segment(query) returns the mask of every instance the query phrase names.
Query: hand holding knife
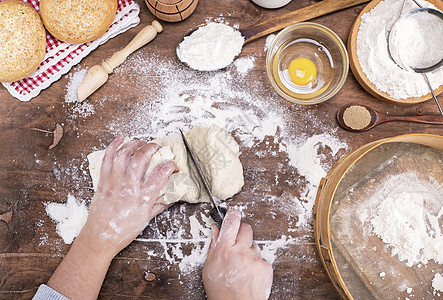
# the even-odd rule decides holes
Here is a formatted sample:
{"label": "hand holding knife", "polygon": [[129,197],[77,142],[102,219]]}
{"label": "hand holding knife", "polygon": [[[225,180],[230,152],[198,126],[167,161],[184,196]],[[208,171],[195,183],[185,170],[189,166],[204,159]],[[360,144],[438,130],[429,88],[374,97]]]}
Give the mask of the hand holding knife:
{"label": "hand holding knife", "polygon": [[198,174],[201,180],[210,200],[213,207],[210,214],[213,219],[218,227],[220,228],[227,211],[226,208],[220,206],[216,203],[216,199],[213,195],[209,186],[209,183],[207,179],[204,175],[200,165],[198,163],[196,158],[194,154],[190,148],[188,143],[181,129],[180,131],[186,150],[195,166]]}

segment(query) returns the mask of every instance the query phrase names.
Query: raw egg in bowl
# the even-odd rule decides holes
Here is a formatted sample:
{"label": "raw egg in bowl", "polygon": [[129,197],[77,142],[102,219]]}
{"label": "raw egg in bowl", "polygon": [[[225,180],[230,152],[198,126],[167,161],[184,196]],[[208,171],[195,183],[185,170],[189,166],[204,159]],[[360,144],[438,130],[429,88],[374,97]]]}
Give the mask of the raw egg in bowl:
{"label": "raw egg in bowl", "polygon": [[287,27],[278,34],[271,43],[267,53],[266,62],[267,73],[273,87],[282,97],[295,103],[308,105],[315,104],[325,101],[335,95],[343,85],[347,76],[349,67],[348,55],[346,49],[341,40],[336,34],[326,27],[315,23],[303,22]]}

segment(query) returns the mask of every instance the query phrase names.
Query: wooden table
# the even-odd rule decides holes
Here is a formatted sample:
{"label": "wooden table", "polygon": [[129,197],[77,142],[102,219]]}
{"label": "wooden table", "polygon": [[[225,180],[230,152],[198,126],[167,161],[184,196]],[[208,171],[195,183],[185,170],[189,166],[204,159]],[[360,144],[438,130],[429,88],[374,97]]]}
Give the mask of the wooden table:
{"label": "wooden table", "polygon": [[[121,88],[118,101],[111,101],[97,109],[94,115],[87,118],[76,117],[71,114],[64,99],[68,80],[66,75],[29,102],[21,102],[10,96],[4,87],[0,87],[0,141],[2,154],[0,158],[0,214],[12,212],[12,219],[8,222],[0,221],[0,299],[30,299],[40,284],[46,282],[69,248],[55,232],[55,227],[46,214],[43,202],[65,202],[69,193],[74,190],[84,199],[91,198],[90,179],[83,171],[86,165],[85,156],[96,147],[101,147],[111,141],[114,135],[106,129],[107,121],[113,114],[125,112],[134,102],[136,91],[110,80],[106,89],[99,90],[88,101],[105,97],[107,91]],[[205,299],[199,270],[180,276],[178,267],[161,258],[151,259],[145,254],[151,245],[135,241],[114,259],[100,294],[103,299],[137,298],[160,299]],[[274,264],[274,281],[272,299],[337,299],[338,295],[322,267],[315,246],[312,225],[291,234],[300,237],[299,242],[283,250]],[[185,21],[175,24],[164,23],[164,31],[149,45],[141,49],[140,53],[155,52],[166,59],[175,60],[175,46],[185,32],[210,16],[217,17],[221,14],[232,24],[237,23],[244,27],[266,19],[316,2],[312,0],[294,1],[284,8],[277,10],[266,10],[254,5],[251,1],[219,1],[201,0],[194,14]],[[413,114],[438,113],[433,101],[415,105],[401,106],[375,99],[362,89],[350,72],[342,90],[331,100],[319,105],[297,108],[333,127],[337,127],[334,114],[342,105],[352,102],[363,103],[383,112],[395,114]],[[346,139],[351,150],[371,141],[406,133],[425,133],[442,134],[442,127],[409,123],[393,123],[381,125],[368,132],[355,134],[339,129],[336,134],[340,139]],[[89,67],[102,61],[128,43],[143,25],[150,23],[154,19],[142,1],[137,0],[141,6],[141,25],[112,39],[94,51],[79,64],[84,68]],[[245,217],[246,221],[255,227],[255,239],[278,238],[273,232],[277,232],[282,225],[283,220],[269,220],[267,214],[273,203],[267,203],[251,209]],[[355,18],[364,6],[362,5],[313,20],[332,29],[346,42],[349,30]],[[246,45],[241,56],[256,55],[255,69],[246,76],[247,81],[261,81],[271,92],[271,87],[266,77],[264,47],[265,37]],[[248,170],[257,163],[253,154],[244,153],[241,157],[246,173],[244,190],[232,200],[232,204],[240,203],[248,198],[247,192],[256,184],[248,175]],[[280,153],[268,160],[264,159],[260,164],[266,168],[260,179],[274,182],[276,164],[287,162],[286,154]],[[53,150],[47,150],[52,141],[52,135],[31,129],[53,130],[57,122],[63,126],[65,133],[60,143]],[[293,175],[288,171],[269,193],[280,197],[286,189],[298,189],[283,183]],[[281,98],[279,104],[291,113],[295,106]],[[294,137],[304,133],[309,136],[315,129],[309,130],[305,128],[293,131]],[[156,273],[157,278],[151,282],[144,279],[147,271]],[[294,121],[303,121],[303,114],[294,114]],[[188,214],[202,208],[198,206],[187,209]],[[175,213],[179,213],[179,205],[171,208]],[[79,182],[84,184],[84,188],[78,188]]]}

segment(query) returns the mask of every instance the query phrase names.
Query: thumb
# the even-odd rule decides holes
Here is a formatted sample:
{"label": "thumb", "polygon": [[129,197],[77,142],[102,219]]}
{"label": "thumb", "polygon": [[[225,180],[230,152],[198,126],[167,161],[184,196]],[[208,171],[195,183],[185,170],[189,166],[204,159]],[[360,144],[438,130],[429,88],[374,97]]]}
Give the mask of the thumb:
{"label": "thumb", "polygon": [[214,224],[211,225],[211,226],[213,234],[212,241],[211,239],[210,249],[214,248],[216,243],[218,239],[219,234],[219,230],[217,226]]}

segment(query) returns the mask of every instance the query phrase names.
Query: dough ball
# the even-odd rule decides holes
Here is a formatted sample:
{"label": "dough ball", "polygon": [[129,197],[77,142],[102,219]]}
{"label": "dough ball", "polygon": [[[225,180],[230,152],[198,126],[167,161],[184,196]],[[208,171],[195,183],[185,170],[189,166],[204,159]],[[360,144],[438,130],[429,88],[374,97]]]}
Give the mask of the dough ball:
{"label": "dough ball", "polygon": [[0,82],[11,82],[20,80],[29,76],[36,70],[44,58],[46,47],[46,33],[39,15],[35,9],[28,4],[18,0],[7,0],[0,3]]}
{"label": "dough ball", "polygon": [[104,34],[115,19],[117,8],[117,0],[41,0],[40,5],[40,11],[43,22],[46,28],[53,36],[62,41],[70,43],[75,43],[79,44],[89,42],[96,39]]}
{"label": "dough ball", "polygon": [[[222,129],[215,125],[213,125],[208,128],[197,126],[188,131],[185,135],[205,174],[208,180],[213,194],[220,199],[224,200],[238,193],[244,184],[242,164],[239,159],[239,149],[238,145],[232,137]],[[205,202],[209,201],[207,194],[204,189],[203,184],[199,179],[192,161],[188,160],[186,149],[181,137],[178,133],[158,140],[152,141],[162,146],[152,158],[147,171],[148,174],[156,165],[169,160],[173,160],[177,164],[178,172],[171,175],[166,185],[160,193],[157,203],[161,203],[168,204],[180,201],[192,203]],[[100,170],[105,150],[99,150],[88,155],[89,167],[91,177],[93,182],[94,190],[96,190],[100,175]]]}

